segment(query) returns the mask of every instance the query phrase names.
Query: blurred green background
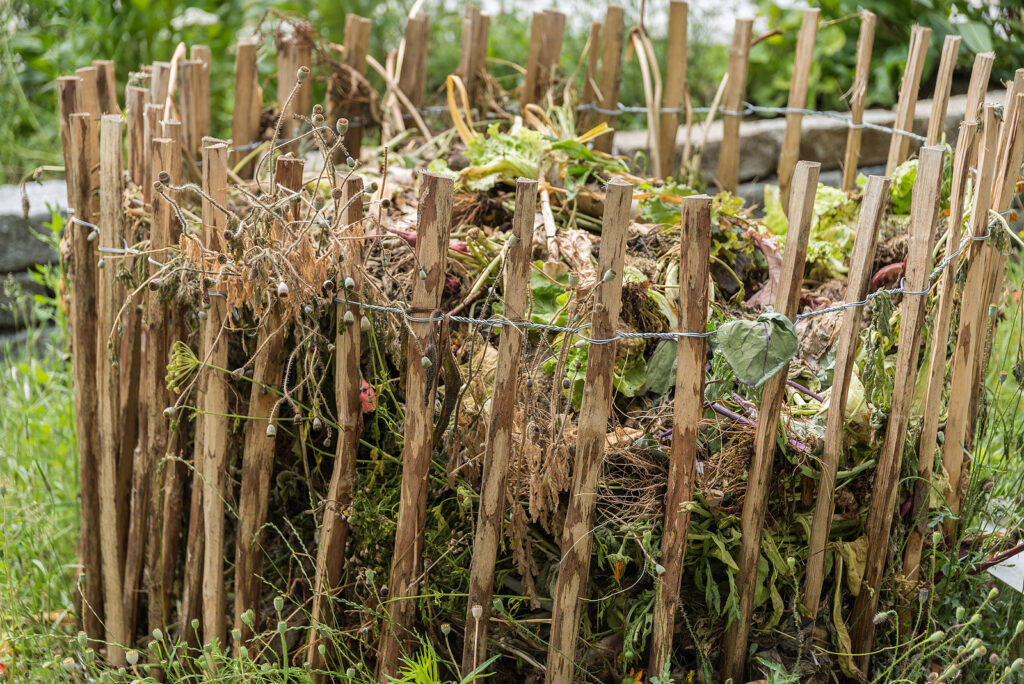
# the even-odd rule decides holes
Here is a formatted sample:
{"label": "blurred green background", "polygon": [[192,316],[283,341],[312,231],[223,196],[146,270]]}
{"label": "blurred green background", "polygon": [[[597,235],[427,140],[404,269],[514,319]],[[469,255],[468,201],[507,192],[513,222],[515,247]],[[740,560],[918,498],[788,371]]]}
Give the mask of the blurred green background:
{"label": "blurred green background", "polygon": [[[230,113],[230,90],[233,66],[232,47],[239,36],[250,34],[270,9],[301,14],[311,19],[323,38],[340,43],[347,11],[373,19],[371,54],[380,59],[399,42],[411,1],[329,0],[196,0],[190,3],[135,0],[7,0],[0,3],[0,115],[0,182],[15,182],[38,165],[61,163],[56,120],[55,78],[97,59],[112,58],[116,63],[120,94],[131,71],[152,60],[168,60],[177,42],[210,44],[214,57],[211,89],[214,101],[214,135],[226,136]],[[970,0],[820,0],[810,3],[822,9],[808,104],[817,109],[847,109],[843,96],[852,80],[861,6],[879,15],[869,88],[869,105],[888,106],[894,103],[904,63],[910,27],[917,22],[933,29],[922,95],[928,95],[944,35],[954,32],[963,36],[957,87],[962,90],[975,52],[996,50],[994,78],[1008,79],[1024,61],[1024,11],[1019,0],[994,2]],[[752,49],[747,99],[759,105],[785,105],[801,4],[788,2],[785,8],[765,0],[738,6],[707,0],[692,0],[689,37],[689,84],[695,107],[709,102],[725,68],[732,20],[736,12],[757,12],[756,35],[777,28],[782,32],[760,42]],[[458,64],[462,1],[427,0],[422,9],[432,16],[428,90],[437,89]],[[511,4],[498,0],[484,0],[484,9],[493,13],[488,55],[525,65],[530,11],[556,3]],[[574,71],[587,36],[589,20],[601,18],[607,4],[564,0],[556,6],[569,17],[561,59],[564,75]],[[660,56],[665,54],[667,0],[647,1],[645,25]],[[626,62],[620,101],[630,105],[644,103],[639,70],[635,60]],[[508,90],[518,86],[519,76],[509,67],[493,63],[491,71]],[[627,27],[638,23],[640,3],[626,2]],[[274,70],[273,54],[266,54],[260,66],[268,80]],[[638,115],[621,122],[627,126],[644,126]],[[272,31],[277,20],[270,16],[262,25]]]}

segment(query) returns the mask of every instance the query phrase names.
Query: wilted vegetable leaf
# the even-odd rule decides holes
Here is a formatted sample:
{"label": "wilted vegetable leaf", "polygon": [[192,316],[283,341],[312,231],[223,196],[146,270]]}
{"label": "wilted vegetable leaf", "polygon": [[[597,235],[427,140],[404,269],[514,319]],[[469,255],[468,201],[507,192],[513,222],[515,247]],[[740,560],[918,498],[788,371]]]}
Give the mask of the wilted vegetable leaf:
{"label": "wilted vegetable leaf", "polygon": [[909,214],[911,209],[911,202],[913,186],[915,181],[919,160],[913,159],[900,164],[893,173],[889,192],[892,203],[893,212],[899,214]]}
{"label": "wilted vegetable leaf", "polygon": [[718,328],[718,347],[740,381],[757,388],[783,367],[796,354],[798,343],[796,331],[792,322],[784,315],[774,312],[766,312],[753,321],[741,319],[728,321]]}

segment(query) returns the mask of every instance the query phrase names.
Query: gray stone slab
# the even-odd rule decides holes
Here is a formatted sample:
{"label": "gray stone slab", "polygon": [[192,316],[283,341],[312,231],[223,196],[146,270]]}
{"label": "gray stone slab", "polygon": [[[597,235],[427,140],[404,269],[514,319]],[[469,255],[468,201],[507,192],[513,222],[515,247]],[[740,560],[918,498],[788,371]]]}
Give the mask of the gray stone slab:
{"label": "gray stone slab", "polygon": [[66,209],[66,193],[64,181],[45,181],[41,183],[30,183],[26,185],[29,207],[28,219],[24,216],[21,194],[17,185],[0,186],[0,273],[21,272],[28,270],[35,264],[56,262],[58,254],[34,235],[46,230],[45,225],[51,218],[51,208],[62,211]]}

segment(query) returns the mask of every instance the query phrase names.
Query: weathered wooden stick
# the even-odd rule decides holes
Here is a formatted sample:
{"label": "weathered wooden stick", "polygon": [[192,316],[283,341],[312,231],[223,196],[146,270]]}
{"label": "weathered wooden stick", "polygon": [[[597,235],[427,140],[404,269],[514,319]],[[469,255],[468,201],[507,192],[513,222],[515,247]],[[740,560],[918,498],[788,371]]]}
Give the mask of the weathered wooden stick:
{"label": "weathered wooden stick", "polygon": [[[259,84],[258,63],[259,40],[255,38],[246,38],[239,41],[236,47],[236,57],[234,71],[234,101],[232,115],[231,141],[233,147],[242,147],[250,144],[258,139],[262,104],[262,91]],[[230,152],[230,165],[235,166],[251,152],[247,149],[240,149]],[[255,161],[250,161],[237,172],[242,179],[249,179],[253,172]]]}
{"label": "weathered wooden stick", "polygon": [[944,40],[942,51],[932,103],[925,145],[932,146],[942,142],[942,137],[945,131],[945,122],[953,76],[962,38],[958,35],[949,34]]}
{"label": "weathered wooden stick", "polygon": [[[900,330],[890,414],[876,475],[866,529],[868,551],[862,585],[854,606],[851,639],[855,662],[862,673],[867,673],[873,641],[875,611],[878,604],[882,576],[888,552],[889,536],[894,510],[919,354],[921,331],[928,295],[905,294],[900,305]],[[919,167],[914,186],[909,234],[910,243],[906,266],[905,287],[907,292],[923,292],[929,289],[928,275],[931,268],[931,253],[941,194],[944,146],[929,146],[921,149]]]}
{"label": "weathered wooden stick", "polygon": [[[261,604],[260,598],[264,560],[263,541],[268,509],[276,442],[276,428],[271,430],[278,397],[264,388],[281,385],[286,360],[284,354],[287,334],[284,328],[284,305],[276,300],[262,317],[256,348],[261,350],[254,364],[248,414],[254,418],[246,424],[242,468],[242,481],[239,501],[235,561],[234,627],[242,632],[242,642],[248,642],[253,636],[252,629],[242,621],[242,614],[251,609],[254,614],[254,624],[259,624]],[[301,188],[303,161],[279,157],[276,170],[277,181],[282,187],[294,190]]]}
{"label": "weathered wooden stick", "polygon": [[[592,21],[590,26],[589,49],[587,57],[587,66],[581,101],[581,105],[591,105],[595,103],[596,93],[595,87],[597,83],[602,29],[602,21]],[[593,120],[593,116],[587,112],[581,112],[578,126],[578,130],[587,130],[589,121]]]}
{"label": "weathered wooden stick", "polygon": [[[165,411],[171,405],[172,399],[165,380],[166,368],[169,361],[171,314],[170,306],[162,300],[159,292],[152,287],[161,285],[153,281],[147,296],[146,321],[146,351],[147,361],[143,378],[147,414],[145,451],[150,461],[154,478],[150,502],[145,579],[148,599],[149,631],[167,626],[170,608],[170,587],[163,584],[161,560],[161,536],[163,528],[164,486],[174,464],[166,459],[170,445],[169,421]],[[166,264],[166,250],[176,241],[172,226],[172,209],[166,200],[155,193],[152,200],[152,220],[150,234],[150,247],[154,260]],[[162,171],[168,173],[175,161],[180,168],[180,157],[173,157],[175,146],[172,140],[158,136],[151,141],[151,177],[156,180]],[[152,278],[160,268],[150,263],[149,272]]]}
{"label": "weathered wooden stick", "polygon": [[[390,579],[392,599],[388,604],[391,621],[382,636],[379,664],[380,681],[385,682],[398,671],[399,660],[415,620],[419,577],[421,572],[428,478],[431,462],[433,419],[437,372],[441,360],[434,339],[437,333],[437,324],[433,322],[411,322],[406,385],[406,415],[401,494]],[[420,199],[417,227],[416,261],[422,275],[414,280],[411,304],[413,311],[432,312],[438,308],[444,288],[448,241],[451,225],[454,184],[450,178],[431,173],[421,175]]]}
{"label": "weathered wooden stick", "polygon": [[473,5],[466,5],[461,27],[461,51],[459,65],[456,72],[460,77],[465,85],[471,106],[477,105],[482,91],[481,87],[483,80],[481,76],[487,72],[485,63],[489,24],[489,17]]}
{"label": "weathered wooden stick", "polygon": [[70,134],[70,115],[81,110],[80,85],[81,80],[77,77],[62,76],[57,79],[59,115],[59,130],[65,168],[65,173],[67,189],[67,206],[74,208],[73,199],[74,190],[72,177],[73,169],[72,153]]}
{"label": "weathered wooden stick", "polygon": [[[698,452],[698,427],[703,411],[706,353],[706,337],[684,337],[677,340],[678,361],[673,416],[673,428],[667,492],[665,496],[665,519],[661,547],[661,563],[666,570],[657,580],[658,595],[655,604],[650,666],[649,673],[660,676],[669,662],[673,643],[674,618],[679,597],[689,529],[690,512],[683,506],[693,498]],[[707,329],[712,197],[704,195],[683,198],[681,209],[681,273],[684,279],[679,288],[679,333],[700,333]]]}
{"label": "weathered wooden stick", "polygon": [[[624,13],[622,7],[617,5],[608,5],[602,28],[601,57],[598,106],[607,111],[617,110],[622,71],[621,61],[624,38]],[[604,152],[610,152],[613,144],[613,134],[606,134],[595,139],[593,144],[595,149]],[[611,114],[598,112],[594,119],[596,124],[606,123],[613,128],[617,120],[617,114]],[[596,50],[596,46],[591,47]]]}
{"label": "weathered wooden stick", "polygon": [[[275,167],[276,181],[280,186],[292,191],[297,191],[301,189],[304,164],[303,160],[294,158],[289,156],[278,157],[275,163]],[[299,204],[292,204],[288,210],[288,217],[293,221],[298,220],[301,209]]]}
{"label": "weathered wooden stick", "polygon": [[[950,490],[946,493],[946,501],[954,515],[959,514],[960,498],[960,480],[963,463],[963,449],[970,427],[968,423],[973,364],[983,333],[981,322],[985,260],[984,241],[971,241],[967,253],[967,273],[961,293],[961,306],[953,359],[943,445],[943,467],[949,479]],[[974,191],[975,200],[969,226],[972,237],[988,235],[992,194],[995,183],[998,139],[998,126],[994,106],[986,104],[982,109],[981,130],[982,140],[978,157],[979,172]],[[947,533],[951,533],[956,527],[952,522],[946,525]]]}
{"label": "weathered wooden stick", "polygon": [[[922,411],[923,421],[919,444],[917,471],[911,517],[915,524],[911,530],[905,548],[902,573],[908,581],[914,581],[918,578],[927,520],[926,515],[931,489],[943,390],[944,392],[948,341],[954,299],[956,295],[956,278],[959,262],[959,256],[951,256],[951,260],[942,274],[937,290],[938,297],[932,325],[932,335],[925,397]],[[979,126],[977,121],[964,121],[960,125],[954,162],[950,201],[950,210],[946,243],[946,254],[955,255],[961,243],[967,177],[970,171],[971,152]]]}
{"label": "weathered wooden stick", "polygon": [[143,185],[145,174],[145,106],[149,99],[149,91],[143,88],[129,85],[126,89],[126,115],[128,135],[128,170],[132,180],[138,187]]}
{"label": "weathered wooden stick", "polygon": [[210,118],[209,83],[209,70],[201,59],[182,60],[178,65],[179,82],[178,87],[180,114],[183,127],[182,147],[194,159],[200,158],[203,138],[209,134]]}
{"label": "weathered wooden stick", "polygon": [[[325,500],[315,576],[310,637],[307,659],[314,671],[325,670],[326,658],[318,652],[322,642],[326,650],[331,644],[318,638],[315,628],[321,624],[331,625],[334,621],[332,598],[340,584],[349,527],[347,514],[353,499],[356,481],[356,466],[362,423],[360,353],[362,312],[357,304],[337,303],[336,308],[336,349],[335,390],[339,427],[334,466]],[[345,181],[339,205],[345,211],[341,223],[345,228],[345,238],[357,238],[363,234],[363,179],[353,175]],[[357,300],[362,289],[361,269],[355,267],[363,259],[360,239],[347,239],[340,283],[344,283],[346,278],[353,278],[353,288],[337,288],[345,298]],[[325,679],[323,675],[313,672],[314,681],[318,684]],[[348,312],[351,320],[345,320]]]}
{"label": "weathered wooden stick", "polygon": [[[768,499],[768,480],[771,474],[781,409],[784,399],[789,363],[764,383],[754,447],[755,454],[750,465],[741,519],[742,542],[739,550],[737,580],[740,618],[732,622],[726,633],[722,648],[720,670],[724,679],[731,677],[734,682],[744,681],[748,638],[752,621],[763,525]],[[780,280],[774,304],[774,310],[794,321],[798,312],[813,206],[821,164],[802,161],[795,168],[788,216],[789,224]]]}
{"label": "weathered wooden stick", "polygon": [[[102,269],[98,279],[98,347],[97,386],[99,401],[99,467],[100,541],[103,563],[106,635],[108,643],[108,660],[117,667],[125,665],[123,646],[128,643],[122,594],[123,590],[121,558],[122,552],[117,513],[118,501],[128,493],[117,489],[118,458],[123,427],[119,419],[119,377],[116,366],[117,314],[123,304],[115,268]],[[105,115],[101,120],[100,161],[100,247],[119,248],[117,240],[122,233],[123,162],[122,153],[124,121],[120,115]]]}
{"label": "weathered wooden stick", "polygon": [[[553,602],[551,634],[547,662],[547,681],[553,684],[568,684],[575,681],[576,648],[581,620],[580,599],[585,596],[593,541],[592,533],[599,478],[602,469],[607,427],[612,401],[615,346],[611,343],[591,345],[579,422],[571,495],[561,538],[562,555]],[[602,223],[602,248],[600,253],[598,271],[602,276],[597,288],[590,335],[596,339],[608,339],[614,337],[620,309],[625,243],[633,185],[615,178],[608,184]]]}
{"label": "weathered wooden stick", "polygon": [[907,159],[910,141],[908,137],[899,132],[912,132],[916,105],[931,33],[931,29],[915,25],[912,29],[907,60],[899,94],[895,118],[886,167],[886,175],[891,175],[900,164]]}
{"label": "weathered wooden stick", "polygon": [[[297,114],[310,116],[311,91],[308,80],[299,86],[292,96],[292,91],[299,82],[298,71],[301,67],[311,68],[311,44],[307,36],[296,33],[290,36],[282,36],[277,39],[278,61],[278,108],[282,123],[281,128],[281,138],[290,139],[299,134],[302,124],[300,119],[295,118]],[[298,142],[280,146],[282,150],[298,153]]]}
{"label": "weathered wooden stick", "polygon": [[[848,394],[863,314],[863,306],[847,308],[843,314],[835,358],[834,379],[830,396],[817,499],[809,539],[807,564],[802,602],[813,620],[818,611],[824,575],[826,547],[833,517],[836,473],[843,450],[844,432]],[[845,301],[862,301],[867,294],[875,252],[878,230],[888,199],[889,177],[871,176],[868,180],[861,206],[860,218],[853,248]]]}
{"label": "weathered wooden stick", "polygon": [[[791,109],[802,109],[807,107],[807,93],[820,12],[817,8],[805,9],[796,44],[793,71],[787,107]],[[799,159],[803,114],[798,112],[788,112],[786,116],[786,126],[777,169],[780,193],[783,207],[788,206],[790,183],[795,165]]]}
{"label": "weathered wooden stick", "polygon": [[[101,533],[98,480],[99,470],[99,424],[97,390],[97,254],[91,228],[72,221],[76,218],[91,224],[98,219],[90,201],[93,188],[91,171],[98,163],[98,148],[95,141],[97,122],[87,113],[68,112],[68,183],[69,207],[74,210],[68,229],[71,235],[72,255],[69,265],[71,347],[81,494],[81,525],[79,554],[82,571],[76,589],[76,600],[81,602],[82,626],[91,640],[98,642],[104,639],[104,599],[102,565],[99,538]],[[61,110],[74,99],[72,84],[67,80],[62,80]]]}
{"label": "weathered wooden stick", "polygon": [[720,191],[736,192],[738,188],[740,141],[739,132],[745,93],[753,20],[739,17],[735,23],[734,33],[729,55],[728,76],[722,109],[723,136],[720,148],[716,182]]}
{"label": "weathered wooden stick", "polygon": [[404,53],[398,78],[398,85],[414,107],[421,107],[425,96],[426,82],[426,71],[430,23],[429,15],[420,13],[408,18],[404,36]]}
{"label": "weathered wooden stick", "polygon": [[848,133],[843,165],[842,190],[852,190],[854,186],[859,162],[863,128],[862,128],[865,105],[876,21],[876,14],[864,9],[861,13],[861,25],[857,47],[855,79],[850,94],[851,121]]}
{"label": "weathered wooden stick", "polygon": [[989,84],[991,71],[995,53],[989,52],[987,53],[980,53],[976,55],[973,66],[967,94],[964,121],[980,121],[981,105]]}
{"label": "weathered wooden stick", "polygon": [[520,97],[520,106],[539,102],[551,87],[560,55],[564,35],[565,15],[552,9],[539,12],[533,12],[525,78]]}
{"label": "weathered wooden stick", "polygon": [[161,137],[161,120],[163,116],[163,104],[146,103],[144,110],[145,134],[144,139],[146,168],[140,185],[143,196],[143,201],[148,204],[152,203],[154,174],[152,172],[152,158],[153,140]]}
{"label": "weathered wooden stick", "polygon": [[206,69],[210,69],[212,62],[212,52],[210,46],[199,44],[191,45],[189,55],[191,59],[201,61]]}
{"label": "weathered wooden stick", "polygon": [[152,69],[149,87],[151,102],[157,104],[161,105],[165,104],[170,84],[170,77],[171,65],[169,62],[157,61],[152,63]]}
{"label": "weathered wooden stick", "polygon": [[83,67],[76,70],[76,74],[80,80],[81,111],[88,113],[94,117],[97,121],[102,114],[98,92],[98,69],[95,67]]}
{"label": "weathered wooden stick", "polygon": [[[499,342],[495,381],[483,459],[483,471],[480,489],[481,494],[470,571],[470,583],[466,614],[466,624],[461,670],[466,673],[472,672],[486,660],[488,627],[492,604],[494,569],[504,515],[508,465],[512,451],[512,427],[519,384],[521,351],[523,339],[523,330],[511,326],[503,328]],[[510,250],[503,291],[507,317],[514,320],[526,320],[529,316],[528,286],[530,278],[530,259],[538,182],[522,178],[517,181],[516,205],[513,221],[513,234],[517,243]]]}
{"label": "weathered wooden stick", "polygon": [[[367,62],[367,57],[372,25],[369,19],[351,13],[346,16],[344,46],[345,44],[345,63],[360,75],[365,77]],[[361,102],[351,111],[343,111],[338,103],[329,103],[329,117],[332,127],[339,118],[346,116],[351,117],[349,127],[344,140],[345,151],[336,150],[335,163],[343,162],[346,154],[356,160],[360,160],[362,138],[365,127],[358,122],[367,116],[369,111],[366,102]]]}
{"label": "weathered wooden stick", "polygon": [[92,64],[97,70],[97,94],[101,112],[105,114],[120,114],[116,92],[115,66],[113,60],[94,60]]}
{"label": "weathered wooden stick", "polygon": [[[225,642],[224,528],[225,498],[227,493],[228,441],[229,430],[228,405],[228,380],[225,373],[204,367],[201,372],[206,373],[205,399],[200,407],[204,414],[202,425],[204,432],[202,462],[203,512],[206,537],[203,568],[203,643]],[[222,235],[230,218],[213,203],[227,206],[227,145],[208,138],[203,146],[203,189],[214,202],[203,199],[202,210],[205,246],[218,253],[222,248]],[[203,323],[201,333],[204,339],[205,364],[223,369],[228,366],[228,306],[222,297],[211,297],[207,318]]]}
{"label": "weathered wooden stick", "polygon": [[671,111],[661,111],[660,116],[660,137],[658,153],[660,158],[661,175],[670,176],[676,167],[675,160],[676,141],[679,125],[680,113],[687,87],[687,53],[688,5],[684,0],[671,0],[669,6],[668,49],[663,101],[664,108]]}

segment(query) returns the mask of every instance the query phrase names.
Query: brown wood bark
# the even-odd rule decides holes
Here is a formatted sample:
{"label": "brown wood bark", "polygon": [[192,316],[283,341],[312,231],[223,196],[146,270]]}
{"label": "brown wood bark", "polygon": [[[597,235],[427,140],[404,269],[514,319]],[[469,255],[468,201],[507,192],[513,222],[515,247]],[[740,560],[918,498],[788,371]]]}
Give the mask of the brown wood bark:
{"label": "brown wood bark", "polygon": [[193,159],[200,159],[203,138],[209,135],[210,117],[209,82],[209,69],[199,58],[179,61],[178,68],[178,98],[180,118],[183,126],[182,135],[182,148]]}
{"label": "brown wood bark", "polygon": [[[410,637],[416,614],[419,575],[421,571],[428,482],[431,460],[434,403],[436,391],[436,370],[441,362],[435,346],[431,344],[437,324],[430,322],[409,322],[410,333],[406,387],[406,416],[401,493],[390,579],[390,600],[387,605],[391,621],[382,635],[379,662],[379,680],[385,682],[397,673],[400,658]],[[427,316],[439,306],[444,287],[447,250],[451,223],[454,183],[450,178],[425,172],[421,177],[417,226],[416,260],[423,276],[414,280],[411,305],[413,311]],[[428,374],[423,357],[430,359],[433,371]]]}
{"label": "brown wood bark", "polygon": [[[807,107],[807,94],[820,12],[816,7],[804,10],[801,26],[797,38],[793,70],[787,106],[791,109],[802,109]],[[777,169],[781,199],[784,207],[788,205],[790,184],[795,166],[800,156],[800,142],[802,130],[803,113],[789,112],[786,116],[786,126]]]}
{"label": "brown wood bark", "polygon": [[[752,621],[761,538],[768,498],[769,480],[775,453],[780,413],[784,399],[789,363],[767,380],[763,388],[754,445],[755,453],[750,465],[741,518],[742,540],[737,561],[739,569],[736,578],[739,600],[740,618],[732,622],[724,638],[719,669],[724,679],[730,677],[736,682],[741,680],[746,668],[747,642]],[[813,206],[821,164],[800,161],[794,171],[791,198],[788,214],[789,222],[781,275],[774,304],[774,310],[795,321],[799,306]]]}
{"label": "brown wood bark", "polygon": [[97,70],[97,96],[102,114],[120,114],[120,109],[118,103],[116,90],[115,65],[112,60],[93,60],[92,64]]}
{"label": "brown wood bark", "polygon": [[[894,127],[896,131],[912,131],[917,100],[931,33],[931,29],[915,25],[912,29],[908,51],[908,56],[899,93]],[[891,175],[900,164],[907,159],[910,141],[907,136],[895,133],[891,137],[885,175]]]}
{"label": "brown wood bark", "polygon": [[486,72],[486,47],[488,38],[489,16],[481,12],[479,8],[468,4],[464,10],[464,14],[461,26],[461,49],[459,65],[456,72],[463,81],[469,98],[470,106],[475,106],[479,104],[482,91],[483,76]]}
{"label": "brown wood bark", "polygon": [[[587,58],[587,66],[581,99],[581,105],[595,105],[596,91],[600,54],[600,50],[602,27],[602,21],[592,21],[590,27],[589,42],[590,46]],[[581,111],[577,128],[580,131],[588,130],[588,122],[594,119],[595,115]]]}
{"label": "brown wood bark", "polygon": [[404,36],[404,53],[398,78],[398,87],[415,107],[422,107],[425,96],[430,18],[427,14],[418,14],[408,18]]}
{"label": "brown wood bark", "polygon": [[[861,588],[854,605],[851,639],[853,654],[868,654],[872,649],[875,616],[883,572],[888,557],[889,535],[894,512],[918,360],[922,324],[927,301],[927,296],[904,295],[900,308],[900,329],[890,413],[876,474],[865,532],[868,539],[868,552]],[[928,275],[931,268],[931,253],[941,193],[944,146],[922,147],[919,167],[914,186],[905,285],[908,292],[928,290]],[[857,655],[854,662],[863,674],[868,672],[870,655]]]}
{"label": "brown wood bark", "polygon": [[59,115],[59,132],[63,156],[67,189],[67,205],[73,208],[72,197],[74,192],[72,152],[70,134],[70,115],[81,110],[80,79],[76,76],[72,77],[62,76],[57,79]]}
{"label": "brown wood bark", "polygon": [[[665,517],[660,559],[665,571],[656,581],[658,594],[655,605],[649,674],[660,676],[670,660],[676,610],[679,599],[689,529],[690,511],[683,508],[685,503],[692,501],[698,453],[698,425],[703,413],[706,353],[706,337],[682,337],[677,340],[677,369],[673,415],[673,426],[667,490],[665,497]],[[679,332],[703,332],[707,329],[712,197],[705,195],[683,198],[681,209],[680,271],[684,280],[679,287]]]}
{"label": "brown wood bark", "polygon": [[91,114],[97,122],[102,114],[102,110],[100,105],[98,91],[98,69],[95,67],[84,67],[76,70],[76,74],[80,80],[79,84],[81,101],[81,111]]}
{"label": "brown wood bark", "polygon": [[[231,141],[233,147],[245,146],[258,140],[262,100],[262,91],[259,83],[258,64],[259,40],[255,38],[246,38],[239,41],[236,47],[236,57],[234,71],[234,101],[232,115]],[[252,152],[248,149],[241,149],[230,152],[230,163],[233,167]],[[237,172],[242,179],[250,179],[254,169],[255,161],[250,161]]]}
{"label": "brown wood bark", "polygon": [[669,20],[666,74],[663,102],[664,108],[677,110],[660,112],[660,139],[658,143],[658,152],[660,160],[660,175],[665,176],[672,176],[676,168],[675,153],[680,117],[680,109],[684,103],[684,96],[687,90],[688,4],[683,0],[671,0],[669,4]]}
{"label": "brown wood bark", "polygon": [[150,102],[164,106],[170,83],[170,62],[156,61],[153,62],[149,87],[150,91]]}
{"label": "brown wood bark", "polygon": [[[622,73],[621,63],[624,38],[624,15],[622,6],[608,5],[602,27],[599,92],[598,106],[606,110],[617,110]],[[604,152],[611,152],[613,137],[610,133],[595,139],[593,145],[595,149]],[[597,113],[594,119],[595,124],[607,123],[611,127],[615,126],[618,114]]]}
{"label": "brown wood bark", "polygon": [[[333,626],[335,618],[332,602],[335,591],[340,586],[349,526],[348,518],[356,484],[356,465],[362,424],[360,355],[361,351],[360,319],[363,313],[357,304],[336,303],[336,345],[335,392],[339,424],[334,465],[324,504],[315,576],[310,636],[307,659],[314,671],[325,669],[328,662],[318,651],[322,642],[327,652],[331,644],[319,639],[315,628],[321,625]],[[363,234],[363,179],[353,175],[345,181],[339,207],[343,211],[341,222],[345,238],[357,238]],[[348,278],[353,278],[354,288],[337,287],[342,298],[360,301],[362,289],[362,270],[356,266],[363,263],[361,240],[345,239],[346,252],[339,279],[341,285]],[[314,682],[324,682],[324,675],[314,672]],[[353,322],[345,322],[346,311],[351,313]]]}
{"label": "brown wood bark", "polygon": [[147,89],[129,85],[126,89],[126,115],[128,134],[128,170],[132,180],[137,186],[142,186],[146,177],[145,118],[145,107],[149,100],[149,93]]}
{"label": "brown wood bark", "polygon": [[[958,35],[949,34],[945,37],[934,91],[925,144],[930,146],[942,143],[942,137],[945,132],[945,123],[954,70],[956,65],[962,38]],[[967,115],[969,119],[973,118],[968,110]]]}
{"label": "brown wood bark", "polygon": [[555,10],[545,10],[533,13],[527,59],[526,73],[520,99],[520,106],[524,107],[531,103],[540,103],[553,84],[562,46],[566,19],[565,15]]}
{"label": "brown wood bark", "polygon": [[[365,77],[367,62],[367,57],[372,25],[370,20],[351,13],[346,16],[344,44],[345,48],[345,63],[360,75]],[[342,163],[347,155],[358,161],[361,156],[361,146],[364,126],[359,124],[359,119],[364,119],[370,114],[366,103],[361,102],[349,111],[342,111],[340,103],[329,102],[328,120],[332,127],[339,118],[350,117],[350,124],[344,139],[345,150],[336,149],[335,162]]]}
{"label": "brown wood bark", "polygon": [[[99,426],[97,380],[97,289],[98,277],[96,243],[88,239],[93,229],[70,220],[67,229],[71,234],[72,250],[71,261],[68,265],[68,277],[71,284],[69,320],[70,325],[73,381],[76,409],[76,436],[78,452],[81,495],[81,526],[79,552],[82,574],[78,577],[76,602],[80,602],[83,629],[95,644],[104,639],[104,599],[100,535],[101,531],[98,482],[99,470]],[[68,170],[70,216],[91,223],[98,219],[90,201],[93,188],[91,169],[98,164],[97,123],[89,114],[70,112],[68,116],[69,163]]]}
{"label": "brown wood bark", "polygon": [[753,20],[739,17],[736,21],[729,55],[728,70],[728,78],[723,99],[723,112],[722,116],[723,134],[719,155],[716,183],[719,189],[734,192],[738,189],[740,140],[739,133],[747,76]]}
{"label": "brown wood bark", "polygon": [[[562,554],[553,602],[551,633],[547,662],[547,681],[556,684],[568,684],[576,679],[576,648],[582,614],[580,600],[586,595],[593,538],[592,534],[599,477],[601,473],[609,416],[612,403],[615,344],[591,344],[589,352],[578,430],[578,434],[570,497],[561,539]],[[589,333],[595,340],[614,338],[620,309],[625,243],[633,185],[616,178],[608,184],[602,224],[602,240],[598,270],[602,280],[596,285],[596,300]]]}
{"label": "brown wood bark", "polygon": [[863,120],[876,22],[876,14],[864,9],[861,13],[861,26],[857,45],[855,77],[850,92],[851,124],[848,133],[843,165],[843,173],[841,186],[845,191],[854,189],[859,161],[863,129]]}

